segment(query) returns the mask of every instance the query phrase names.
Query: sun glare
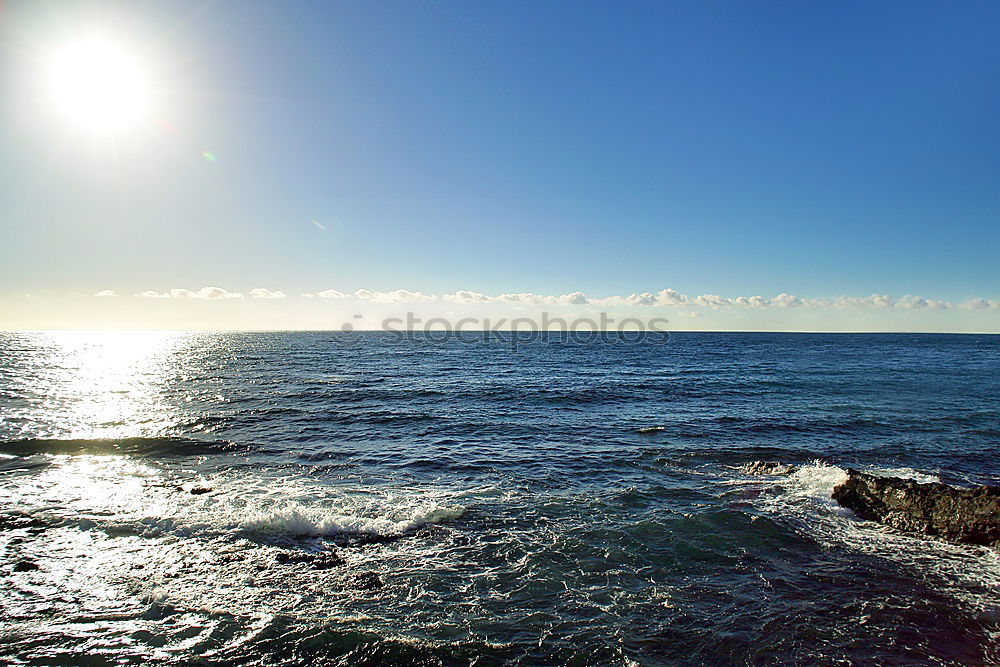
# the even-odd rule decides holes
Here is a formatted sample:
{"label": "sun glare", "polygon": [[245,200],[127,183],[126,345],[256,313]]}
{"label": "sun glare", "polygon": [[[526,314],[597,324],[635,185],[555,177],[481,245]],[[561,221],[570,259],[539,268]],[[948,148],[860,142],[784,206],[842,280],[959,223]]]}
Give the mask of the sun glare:
{"label": "sun glare", "polygon": [[46,81],[49,93],[56,109],[75,124],[87,130],[103,134],[123,130],[135,125],[143,118],[148,108],[149,90],[142,65],[133,55],[115,44],[103,38],[88,38],[67,44],[53,53],[48,68]]}

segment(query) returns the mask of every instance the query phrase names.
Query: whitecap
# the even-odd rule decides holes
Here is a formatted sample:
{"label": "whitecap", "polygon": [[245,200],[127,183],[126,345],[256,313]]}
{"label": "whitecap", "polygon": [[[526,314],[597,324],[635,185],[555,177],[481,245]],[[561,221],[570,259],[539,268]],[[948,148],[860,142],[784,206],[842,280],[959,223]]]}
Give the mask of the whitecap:
{"label": "whitecap", "polygon": [[399,519],[384,516],[368,517],[339,513],[292,503],[270,508],[258,508],[247,511],[238,525],[239,529],[247,532],[261,534],[284,534],[296,536],[367,535],[387,537],[400,536],[414,531],[422,527],[459,518],[465,513],[465,507],[458,505],[451,506],[432,503],[416,507],[406,517]]}

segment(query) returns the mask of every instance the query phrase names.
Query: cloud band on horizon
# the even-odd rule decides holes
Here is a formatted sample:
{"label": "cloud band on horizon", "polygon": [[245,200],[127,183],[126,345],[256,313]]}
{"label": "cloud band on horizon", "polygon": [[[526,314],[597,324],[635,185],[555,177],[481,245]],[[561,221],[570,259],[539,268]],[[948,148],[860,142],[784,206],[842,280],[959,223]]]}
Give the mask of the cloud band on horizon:
{"label": "cloud band on horizon", "polygon": [[[556,295],[549,295],[526,292],[491,295],[470,290],[463,290],[437,295],[403,289],[376,291],[361,288],[352,293],[331,289],[300,295],[305,298],[318,298],[326,300],[355,300],[382,303],[415,303],[440,301],[466,305],[494,303],[513,305],[544,305],[622,307],[678,307],[718,309],[801,308],[839,308],[883,310],[890,309],[919,310],[950,310],[993,311],[1000,310],[1000,300],[972,297],[956,305],[949,301],[908,294],[897,299],[890,295],[875,293],[865,297],[849,296],[829,297],[802,297],[784,292],[770,298],[759,295],[727,297],[715,294],[704,294],[692,297],[668,288],[655,292],[633,293],[627,296],[592,297],[580,291]],[[218,287],[207,286],[195,291],[178,287],[164,291],[146,290],[135,295],[142,298],[224,300],[243,298],[243,294]],[[282,291],[260,287],[250,290],[249,297],[257,299],[284,299],[288,296]],[[94,296],[106,297],[116,294],[111,290],[103,290]]]}

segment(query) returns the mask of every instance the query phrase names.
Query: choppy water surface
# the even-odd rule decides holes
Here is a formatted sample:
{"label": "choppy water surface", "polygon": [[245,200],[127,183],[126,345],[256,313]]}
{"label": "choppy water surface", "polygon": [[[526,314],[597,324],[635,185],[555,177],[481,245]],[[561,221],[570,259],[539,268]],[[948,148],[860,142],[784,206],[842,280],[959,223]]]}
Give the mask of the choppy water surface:
{"label": "choppy water surface", "polygon": [[910,537],[858,520],[829,500],[846,467],[959,484],[1000,483],[1000,338],[989,336],[742,334],[675,334],[667,344],[572,344],[553,338],[512,348],[503,341],[388,340],[378,334],[0,333],[0,658],[16,664],[453,664],[988,664],[1000,661],[1000,559],[995,551]]}

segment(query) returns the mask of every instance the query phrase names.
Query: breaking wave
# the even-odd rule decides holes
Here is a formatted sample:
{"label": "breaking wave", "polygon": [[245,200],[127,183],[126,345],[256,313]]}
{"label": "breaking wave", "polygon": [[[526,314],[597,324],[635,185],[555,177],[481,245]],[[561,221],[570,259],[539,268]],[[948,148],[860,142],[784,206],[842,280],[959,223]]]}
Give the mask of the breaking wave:
{"label": "breaking wave", "polygon": [[295,536],[368,535],[382,537],[394,537],[413,532],[423,527],[460,518],[465,512],[465,508],[459,505],[449,506],[432,503],[413,509],[407,517],[399,519],[380,517],[367,517],[344,514],[292,504],[273,509],[259,509],[250,511],[238,525],[242,531],[259,534],[285,534]]}

